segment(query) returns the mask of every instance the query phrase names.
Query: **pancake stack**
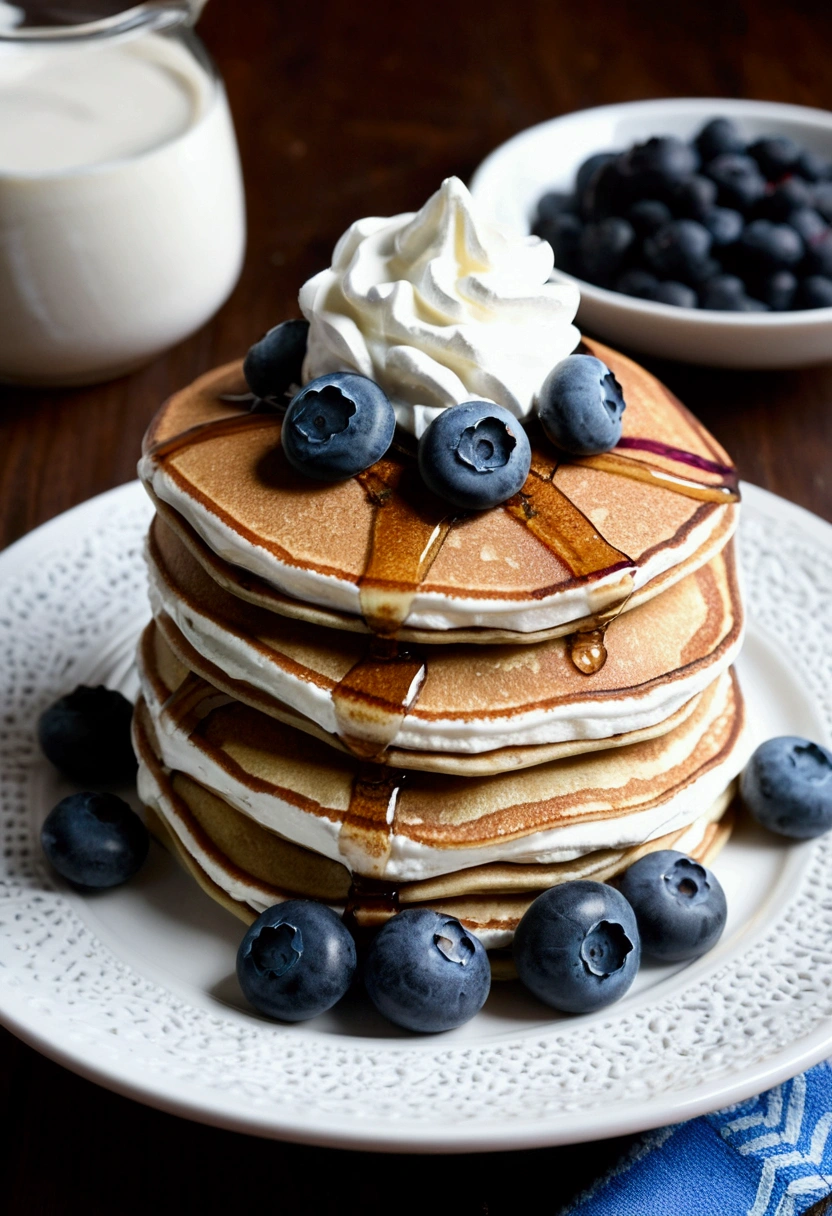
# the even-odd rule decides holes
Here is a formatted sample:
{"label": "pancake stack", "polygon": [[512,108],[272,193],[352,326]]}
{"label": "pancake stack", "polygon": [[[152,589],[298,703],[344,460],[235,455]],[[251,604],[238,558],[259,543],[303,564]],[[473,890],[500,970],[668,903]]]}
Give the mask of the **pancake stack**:
{"label": "pancake stack", "polygon": [[532,424],[533,466],[522,492],[499,507],[466,515],[431,495],[419,478],[412,441],[399,434],[385,458],[351,480],[326,485],[293,473],[280,447],[281,414],[251,411],[239,363],[210,372],[164,405],[146,436],[140,474],[157,510],[146,542],[152,613],[138,652],[142,689],[134,726],[141,794],[153,826],[207,892],[246,922],[282,898],[322,899],[359,927],[379,924],[402,908],[422,904],[454,914],[493,951],[508,945],[520,916],[542,889],[576,878],[611,879],[648,850],[672,847],[709,861],[728,836],[734,781],[747,756],[743,700],[731,665],[741,645],[743,618],[732,540],[739,510],[735,473],[726,452],[660,383],[632,361],[591,341],[582,348],[605,361],[622,385],[627,404],[622,441],[612,453],[563,461]]}

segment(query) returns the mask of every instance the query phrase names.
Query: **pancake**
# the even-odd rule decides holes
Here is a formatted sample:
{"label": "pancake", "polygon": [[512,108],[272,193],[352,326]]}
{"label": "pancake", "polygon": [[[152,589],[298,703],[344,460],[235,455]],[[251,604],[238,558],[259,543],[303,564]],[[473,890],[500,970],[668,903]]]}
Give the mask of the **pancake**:
{"label": "pancake", "polygon": [[735,792],[730,788],[690,825],[638,846],[589,854],[577,861],[546,866],[489,865],[436,880],[399,885],[380,898],[355,886],[348,868],[286,841],[257,824],[185,774],[166,771],[157,754],[158,745],[146,709],[141,707],[134,722],[134,736],[139,762],[139,792],[147,810],[149,825],[209,895],[249,924],[261,910],[289,898],[315,898],[342,912],[349,908],[358,925],[368,927],[382,923],[402,907],[427,906],[456,916],[491,949],[508,946],[519,919],[539,892],[559,883],[587,877],[602,882],[625,870],[649,850],[672,847],[708,862],[730,833],[732,818],[725,812]]}
{"label": "pancake", "polygon": [[676,713],[732,663],[741,645],[742,614],[732,546],[657,597],[612,621],[607,631],[608,660],[598,672],[586,676],[574,666],[565,637],[529,645],[423,647],[411,650],[386,640],[369,643],[363,636],[290,620],[236,598],[214,582],[170,528],[158,517],[152,526],[147,549],[153,611],[175,649],[182,650],[165,616],[200,656],[188,666],[229,691],[228,677],[309,719],[330,736],[339,736],[356,754],[378,758],[390,745],[404,752],[472,754],[555,743],[601,740],[656,726]]}
{"label": "pancake", "polygon": [[412,454],[396,447],[368,471],[344,482],[324,485],[293,473],[280,449],[280,417],[269,413],[244,413],[220,398],[246,390],[239,363],[205,375],[162,407],[148,433],[139,473],[155,497],[175,509],[218,557],[262,579],[282,595],[363,620],[375,631],[391,635],[403,626],[420,630],[499,629],[529,633],[601,618],[622,608],[630,594],[663,574],[686,571],[712,557],[714,536],[729,534],[736,522],[735,477],[728,457],[711,436],[658,381],[633,362],[593,342],[586,347],[605,361],[622,384],[627,402],[622,441],[614,452],[559,464],[554,449],[533,432],[533,468],[521,494],[492,510],[461,516],[428,493],[418,477]]}
{"label": "pancake", "polygon": [[677,727],[659,738],[551,762],[513,773],[479,778],[465,778],[385,768],[361,762],[224,695],[182,667],[169,652],[158,661],[153,647],[142,647],[140,662],[143,691],[165,767],[183,772],[268,829],[368,877],[413,881],[494,862],[545,864],[564,862],[601,848],[625,848],[688,825],[723,792],[742,767],[748,748],[741,695],[732,671],[726,672],[704,691],[692,713]]}

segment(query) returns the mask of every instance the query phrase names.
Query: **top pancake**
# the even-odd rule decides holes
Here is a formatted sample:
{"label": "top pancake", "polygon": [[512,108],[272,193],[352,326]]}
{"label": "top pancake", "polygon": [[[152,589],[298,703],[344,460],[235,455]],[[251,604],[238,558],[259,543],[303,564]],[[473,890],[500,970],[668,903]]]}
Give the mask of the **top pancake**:
{"label": "top pancake", "polygon": [[622,443],[613,454],[560,464],[553,448],[540,437],[531,473],[522,494],[501,507],[454,517],[453,509],[431,496],[419,479],[412,456],[395,449],[364,475],[333,485],[305,479],[290,469],[280,447],[281,418],[271,414],[245,414],[219,397],[246,390],[239,363],[213,371],[173,398],[161,409],[148,433],[139,473],[155,497],[174,508],[218,557],[257,576],[283,595],[368,622],[375,631],[479,629],[531,633],[586,621],[620,605],[630,592],[671,571],[687,572],[713,555],[716,536],[723,545],[736,523],[737,507],[728,490],[733,476],[727,454],[658,381],[633,362],[594,342],[586,347],[605,361],[621,382],[627,402]]}

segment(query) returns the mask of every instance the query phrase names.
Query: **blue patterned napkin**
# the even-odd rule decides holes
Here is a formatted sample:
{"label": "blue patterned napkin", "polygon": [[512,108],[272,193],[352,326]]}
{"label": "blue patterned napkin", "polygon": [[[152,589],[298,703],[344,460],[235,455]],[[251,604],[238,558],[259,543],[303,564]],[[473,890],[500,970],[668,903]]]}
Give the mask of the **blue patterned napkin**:
{"label": "blue patterned napkin", "polygon": [[579,1216],[664,1216],[682,1211],[695,1216],[798,1216],[832,1191],[832,1066],[824,1063],[764,1094],[718,1112],[648,1134],[608,1173],[561,1214]]}

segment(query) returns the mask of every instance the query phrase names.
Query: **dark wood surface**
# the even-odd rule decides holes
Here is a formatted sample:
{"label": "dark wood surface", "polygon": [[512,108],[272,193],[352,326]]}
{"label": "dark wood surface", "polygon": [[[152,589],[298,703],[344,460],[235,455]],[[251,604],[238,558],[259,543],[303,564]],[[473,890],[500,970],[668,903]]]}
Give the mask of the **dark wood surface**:
{"label": "dark wood surface", "polygon": [[[211,0],[199,29],[224,74],[237,127],[248,193],[249,247],[241,282],[221,312],[200,332],[128,379],[76,391],[5,391],[0,398],[0,546],[80,501],[133,477],[142,431],[165,396],[211,366],[239,355],[268,326],[297,313],[295,295],[305,277],[328,263],[332,245],[349,222],[364,214],[392,214],[417,207],[449,172],[467,178],[488,150],[523,127],[569,110],[620,100],[678,95],[741,96],[782,100],[832,108],[832,8],[826,3],[779,4],[776,0],[582,0],[522,0],[516,3],[421,0],[421,4],[373,6],[330,0],[304,5],[277,4],[276,0]],[[190,1212],[276,1206],[283,1212],[360,1213],[453,1210],[461,1215],[518,1211],[540,1194],[549,1213],[616,1158],[628,1141],[480,1157],[435,1157],[423,1162],[282,1145],[207,1128],[145,1108],[80,1080],[0,1031],[0,1087],[7,1128],[0,1145],[3,1209],[11,1214]],[[727,373],[667,364],[655,368],[731,450],[744,476],[832,520],[832,366],[795,373]]]}

